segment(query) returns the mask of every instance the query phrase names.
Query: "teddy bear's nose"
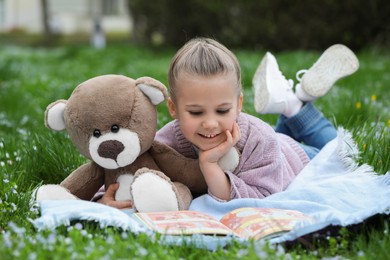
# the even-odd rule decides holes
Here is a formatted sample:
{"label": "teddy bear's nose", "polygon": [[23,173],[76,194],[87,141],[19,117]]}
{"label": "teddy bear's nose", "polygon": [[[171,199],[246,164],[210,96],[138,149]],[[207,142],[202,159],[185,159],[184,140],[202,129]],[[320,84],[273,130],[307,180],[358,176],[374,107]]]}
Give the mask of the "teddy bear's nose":
{"label": "teddy bear's nose", "polygon": [[115,160],[116,160],[117,156],[124,150],[124,146],[121,142],[114,140],[108,140],[110,141],[105,141],[100,144],[98,149],[98,153],[101,157],[108,158]]}

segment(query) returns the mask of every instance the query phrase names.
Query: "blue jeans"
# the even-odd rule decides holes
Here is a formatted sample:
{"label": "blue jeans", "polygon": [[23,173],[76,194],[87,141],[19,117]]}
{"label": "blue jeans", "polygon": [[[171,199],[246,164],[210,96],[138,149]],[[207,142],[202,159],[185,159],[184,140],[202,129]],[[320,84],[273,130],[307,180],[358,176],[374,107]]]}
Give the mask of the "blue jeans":
{"label": "blue jeans", "polygon": [[282,133],[287,135],[298,141],[311,160],[326,144],[337,136],[337,132],[336,129],[330,121],[325,118],[321,112],[316,109],[312,103],[306,103],[301,109],[298,114],[292,117],[288,118],[282,115],[279,118],[276,127],[276,132]]}

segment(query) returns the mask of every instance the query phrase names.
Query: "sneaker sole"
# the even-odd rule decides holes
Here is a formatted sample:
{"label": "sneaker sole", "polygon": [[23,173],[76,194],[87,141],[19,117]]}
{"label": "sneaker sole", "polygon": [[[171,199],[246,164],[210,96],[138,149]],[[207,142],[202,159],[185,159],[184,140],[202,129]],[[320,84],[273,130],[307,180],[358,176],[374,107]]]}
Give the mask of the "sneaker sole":
{"label": "sneaker sole", "polygon": [[303,90],[309,95],[317,98],[325,95],[334,84],[338,80],[355,72],[359,67],[359,62],[356,56],[350,49],[345,46],[340,44],[337,44],[330,47],[323,53],[319,59],[304,75],[302,79],[301,85]]}
{"label": "sneaker sole", "polygon": [[267,105],[268,105],[269,97],[269,93],[267,89],[261,86],[265,86],[266,82],[265,76],[261,75],[260,71],[264,71],[266,70],[262,67],[266,67],[266,62],[267,64],[266,58],[263,58],[263,59],[257,69],[252,82],[254,89],[254,103],[255,111],[258,113],[262,113]]}

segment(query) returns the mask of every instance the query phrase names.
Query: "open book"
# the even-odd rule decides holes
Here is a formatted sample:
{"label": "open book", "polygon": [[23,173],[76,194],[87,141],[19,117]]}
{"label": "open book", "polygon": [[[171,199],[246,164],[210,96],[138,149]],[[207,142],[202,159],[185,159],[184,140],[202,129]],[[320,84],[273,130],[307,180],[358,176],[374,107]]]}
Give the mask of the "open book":
{"label": "open book", "polygon": [[172,235],[207,234],[212,235],[231,235],[249,239],[268,239],[282,234],[291,230],[298,221],[309,220],[313,218],[298,211],[281,209],[267,208],[239,208],[228,213],[222,217],[220,221],[217,220],[205,213],[194,211],[178,211],[164,212],[136,213],[132,214],[132,217],[150,229],[161,234]]}

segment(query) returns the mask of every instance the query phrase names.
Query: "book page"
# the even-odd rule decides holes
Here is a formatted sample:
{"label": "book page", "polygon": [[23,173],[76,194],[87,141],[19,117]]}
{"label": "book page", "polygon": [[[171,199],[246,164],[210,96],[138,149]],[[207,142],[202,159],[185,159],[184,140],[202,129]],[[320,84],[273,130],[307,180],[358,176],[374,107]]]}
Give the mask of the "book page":
{"label": "book page", "polygon": [[222,235],[233,234],[233,232],[227,227],[212,217],[204,213],[192,211],[172,211],[170,212],[159,212],[141,213],[137,213],[133,214],[135,218],[151,229],[157,232],[162,234],[177,235],[200,234],[209,234]]}
{"label": "book page", "polygon": [[227,226],[235,232],[239,236],[243,238],[252,238],[257,240],[263,238],[269,238],[291,230],[297,221],[312,218],[298,211],[290,210],[266,208],[240,208],[235,210],[234,210],[227,214],[221,219],[221,223]]}

